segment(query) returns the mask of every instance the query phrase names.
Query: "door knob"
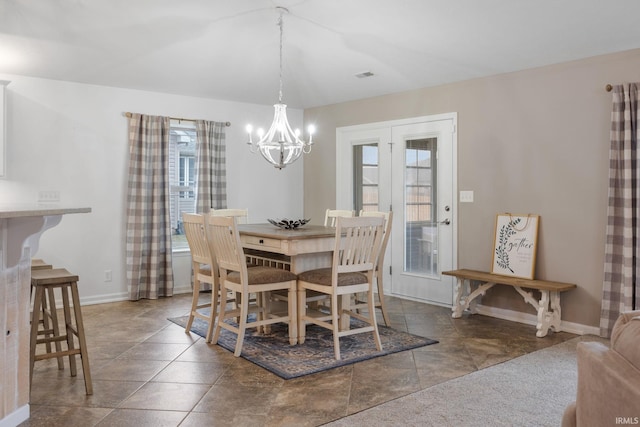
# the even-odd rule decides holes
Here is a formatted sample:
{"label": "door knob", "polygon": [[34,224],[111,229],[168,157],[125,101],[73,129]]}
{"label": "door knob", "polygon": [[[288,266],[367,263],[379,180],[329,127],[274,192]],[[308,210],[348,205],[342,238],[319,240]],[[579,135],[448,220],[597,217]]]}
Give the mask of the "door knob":
{"label": "door knob", "polygon": [[444,220],[439,223],[445,225],[450,225],[450,221],[448,218]]}

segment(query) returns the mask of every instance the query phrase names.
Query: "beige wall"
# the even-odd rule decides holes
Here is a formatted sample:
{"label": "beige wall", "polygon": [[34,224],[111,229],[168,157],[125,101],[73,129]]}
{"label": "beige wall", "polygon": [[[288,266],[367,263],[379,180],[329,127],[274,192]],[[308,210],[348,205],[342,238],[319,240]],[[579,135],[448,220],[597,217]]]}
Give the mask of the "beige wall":
{"label": "beige wall", "polygon": [[[605,85],[640,80],[640,49],[463,82],[305,110],[305,123],[315,123],[318,130],[314,152],[304,157],[304,217],[323,218],[325,208],[336,206],[335,179],[336,127],[451,112],[458,112],[458,190],[474,190],[475,202],[458,204],[458,267],[485,270],[490,269],[495,215],[500,212],[535,213],[541,215],[536,278],[575,283],[578,289],[565,294],[562,301],[563,321],[598,327],[602,286],[607,200],[608,159],[611,94],[605,91]],[[483,298],[483,304],[530,313],[535,312],[513,290],[496,287]]]}

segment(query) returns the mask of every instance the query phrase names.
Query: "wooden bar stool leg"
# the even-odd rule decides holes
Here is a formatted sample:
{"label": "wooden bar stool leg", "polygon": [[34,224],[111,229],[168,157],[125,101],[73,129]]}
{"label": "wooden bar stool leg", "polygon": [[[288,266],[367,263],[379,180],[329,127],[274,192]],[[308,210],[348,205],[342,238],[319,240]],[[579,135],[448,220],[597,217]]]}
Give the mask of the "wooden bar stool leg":
{"label": "wooden bar stool leg", "polygon": [[[36,317],[32,320],[31,324],[30,347],[30,385],[32,382],[33,374],[35,362],[35,357],[39,324]],[[35,287],[34,300],[34,312],[35,316],[39,316],[42,305],[43,289],[40,287]]]}
{"label": "wooden bar stool leg", "polygon": [[[56,337],[60,336],[59,324],[57,314],[57,308],[55,302],[55,293],[53,287],[48,287],[47,292],[47,298],[43,298],[43,309],[46,303],[44,301],[49,300],[48,307],[51,323],[51,328],[53,332],[53,336]],[[58,369],[63,371],[64,367],[63,357],[61,356],[57,358],[58,364]],[[61,342],[59,340],[55,340],[55,347],[57,353],[61,352],[62,350]],[[47,352],[51,352],[51,348],[48,342]]]}
{"label": "wooden bar stool leg", "polygon": [[67,286],[62,286],[61,288],[62,294],[64,317],[65,324],[66,338],[69,354],[69,360],[70,366],[71,376],[75,377],[77,373],[75,353],[71,351],[75,349],[74,342],[74,331],[72,323],[69,298]]}
{"label": "wooden bar stool leg", "polygon": [[[37,333],[44,335],[45,339],[49,338],[54,335],[52,335],[52,325],[50,325],[50,319],[46,295],[43,295],[41,309],[34,306],[32,321],[36,320],[43,325],[43,330]],[[51,342],[47,341],[45,343],[46,352],[50,354],[52,349]],[[36,314],[39,317],[35,318]],[[55,330],[54,333],[55,336]]]}
{"label": "wooden bar stool leg", "polygon": [[[41,307],[37,307],[35,304],[35,299],[36,287],[33,285],[31,285],[30,296],[30,303],[32,308],[31,315],[31,322],[35,321],[38,323],[38,335],[43,334],[47,339],[51,334],[49,322],[49,318],[47,315],[47,305],[46,298],[41,299]],[[48,340],[45,344],[46,352],[49,353],[51,352],[51,345]],[[39,328],[40,323],[44,326],[42,332]]]}
{"label": "wooden bar stool leg", "polygon": [[74,310],[77,332],[79,343],[81,360],[85,384],[86,394],[89,395],[93,394],[92,389],[92,384],[86,340],[80,304],[79,295],[77,287],[77,282],[71,282],[71,290],[73,301]]}

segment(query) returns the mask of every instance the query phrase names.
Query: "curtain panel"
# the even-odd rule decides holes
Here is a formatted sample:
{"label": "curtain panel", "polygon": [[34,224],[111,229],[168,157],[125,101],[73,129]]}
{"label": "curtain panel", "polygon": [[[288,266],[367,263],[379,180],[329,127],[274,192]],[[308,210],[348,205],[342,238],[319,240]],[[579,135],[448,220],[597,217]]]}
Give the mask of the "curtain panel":
{"label": "curtain panel", "polygon": [[[196,213],[207,214],[213,209],[227,208],[226,177],[226,148],[225,134],[226,124],[222,122],[217,122],[202,120],[196,120],[196,177],[195,181],[196,189],[195,207]],[[211,283],[200,283],[200,291],[211,291]],[[194,278],[192,268],[192,287]]]}
{"label": "curtain panel", "polygon": [[609,187],[608,218],[606,232],[605,260],[600,331],[601,336],[608,337],[617,318],[622,312],[640,308],[640,288],[638,282],[640,278],[640,173],[638,162],[640,153],[637,146],[639,133],[637,120],[638,114],[638,99],[640,83],[613,86],[613,106],[611,118],[609,172]]}
{"label": "curtain panel", "polygon": [[196,120],[196,127],[197,136],[196,149],[196,213],[208,214],[211,209],[227,208],[226,167],[225,123],[201,120]]}
{"label": "curtain panel", "polygon": [[169,151],[170,117],[150,116],[133,113],[129,120],[129,159],[127,201],[126,250],[126,260],[129,300],[150,299],[172,295],[174,286],[172,265],[170,210]]}

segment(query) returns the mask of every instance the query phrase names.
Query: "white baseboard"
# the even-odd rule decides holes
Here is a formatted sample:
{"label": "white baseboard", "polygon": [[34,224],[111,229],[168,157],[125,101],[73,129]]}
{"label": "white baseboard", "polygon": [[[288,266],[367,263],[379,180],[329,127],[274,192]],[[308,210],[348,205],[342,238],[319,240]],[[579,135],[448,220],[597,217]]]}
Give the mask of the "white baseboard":
{"label": "white baseboard", "polygon": [[[477,304],[477,313],[488,316],[530,325],[536,326],[537,322],[537,315],[527,313]],[[579,335],[594,335],[599,336],[600,332],[599,328],[591,326],[571,322],[561,321],[561,327],[562,331]]]}
{"label": "white baseboard", "polygon": [[[118,292],[120,293],[102,294],[97,296],[91,297],[85,297],[81,298],[81,306],[87,305],[91,305],[107,303],[122,301],[128,300],[129,296],[127,292]],[[60,308],[61,301],[56,301],[56,302]]]}
{"label": "white baseboard", "polygon": [[4,418],[0,419],[0,427],[13,427],[17,426],[29,418],[30,414],[30,408],[29,403],[19,408],[15,411],[11,413]]}
{"label": "white baseboard", "polygon": [[[104,294],[93,297],[87,297],[81,298],[81,305],[92,305],[116,302],[129,300],[129,294],[126,292],[118,292],[120,293]],[[174,287],[173,295],[188,293],[192,293],[192,289],[190,284]],[[61,308],[61,301],[56,300],[56,304]]]}
{"label": "white baseboard", "polygon": [[186,293],[191,294],[193,290],[190,284],[186,284],[188,285],[177,286],[179,287],[174,287],[174,295],[180,294],[184,294]]}

